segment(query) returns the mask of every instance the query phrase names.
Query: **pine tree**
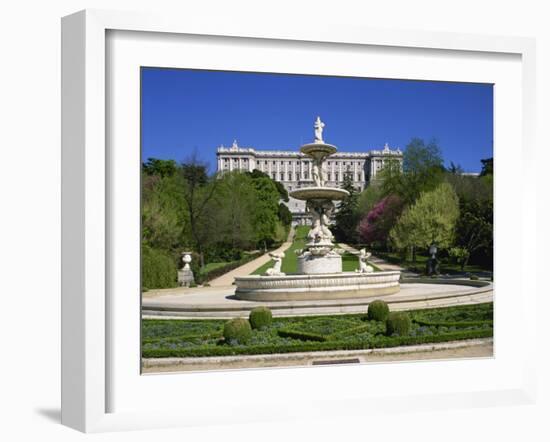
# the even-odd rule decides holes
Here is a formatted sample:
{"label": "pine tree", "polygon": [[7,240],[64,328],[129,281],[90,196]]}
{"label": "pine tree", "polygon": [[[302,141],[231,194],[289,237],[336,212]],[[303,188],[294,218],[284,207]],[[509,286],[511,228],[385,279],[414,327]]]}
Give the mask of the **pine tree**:
{"label": "pine tree", "polygon": [[349,195],[343,200],[338,207],[335,217],[334,233],[338,241],[348,243],[353,243],[357,242],[357,235],[356,228],[359,220],[358,205],[359,194],[353,183],[351,174],[345,174],[342,186],[344,190],[348,191]]}

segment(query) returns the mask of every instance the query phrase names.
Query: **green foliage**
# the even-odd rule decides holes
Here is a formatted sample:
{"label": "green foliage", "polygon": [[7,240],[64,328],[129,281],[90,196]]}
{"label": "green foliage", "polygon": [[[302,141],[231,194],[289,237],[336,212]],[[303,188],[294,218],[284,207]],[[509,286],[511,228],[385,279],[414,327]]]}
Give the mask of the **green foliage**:
{"label": "green foliage", "polygon": [[256,205],[254,223],[257,243],[262,244],[271,245],[274,241],[277,231],[279,207],[279,201],[280,195],[274,180],[266,176],[260,176],[257,178],[253,179],[253,183],[256,195]]}
{"label": "green foliage", "polygon": [[198,267],[194,267],[193,269],[196,282],[200,284],[206,285],[205,282],[212,280],[253,260],[259,257],[259,253],[250,253],[252,254],[244,255],[241,259],[233,261],[221,263],[215,263],[218,265],[207,265],[202,269]]}
{"label": "green foliage", "polygon": [[357,242],[357,235],[356,228],[359,220],[358,207],[358,201],[359,195],[357,190],[354,185],[350,174],[345,174],[342,186],[344,190],[348,191],[349,195],[342,200],[338,206],[338,209],[335,216],[335,224],[333,230],[333,232],[338,241],[347,243],[349,242],[353,243]]}
{"label": "green foliage", "polygon": [[283,337],[287,337],[304,341],[314,341],[323,342],[327,340],[325,336],[315,333],[292,329],[293,328],[288,328],[279,330],[278,331],[279,336]]}
{"label": "green foliage", "polygon": [[485,159],[481,159],[482,165],[482,169],[480,175],[481,177],[489,175],[493,175],[493,157]]}
{"label": "green foliage", "polygon": [[380,180],[375,180],[370,182],[368,186],[359,194],[358,198],[357,211],[360,216],[366,215],[383,197],[383,191],[382,186]]}
{"label": "green foliage", "polygon": [[492,303],[417,310],[409,312],[412,322],[409,334],[405,336],[387,336],[385,322],[371,321],[361,314],[303,317],[290,317],[274,318],[270,326],[252,333],[249,341],[245,345],[233,340],[233,345],[220,345],[225,320],[143,320],[142,357],[195,357],[246,354],[267,354],[309,351],[350,350],[373,348],[378,348],[488,337],[492,336]]}
{"label": "green foliage", "polygon": [[278,181],[274,180],[267,174],[255,168],[252,172],[247,172],[245,173],[254,179],[261,178],[266,178],[271,179],[274,183],[276,188],[279,193],[279,198],[285,202],[288,202],[289,200],[288,192],[287,191],[283,184]]}
{"label": "green foliage", "polygon": [[142,253],[141,260],[141,285],[150,289],[177,287],[177,270],[174,259],[168,254],[162,250],[154,249],[142,243],[141,252]]}
{"label": "green foliage", "polygon": [[404,336],[408,335],[411,329],[412,322],[409,316],[406,312],[390,312],[386,320],[386,331],[387,335],[391,336],[395,334],[399,336]]}
{"label": "green foliage", "polygon": [[142,169],[145,174],[151,176],[155,175],[161,177],[173,176],[176,172],[177,168],[176,162],[173,160],[164,160],[153,158],[148,158],[148,160],[142,165]]}
{"label": "green foliage", "polygon": [[369,304],[367,314],[368,319],[378,321],[385,321],[389,314],[389,308],[386,302],[382,300],[375,300]]}
{"label": "green foliage", "polygon": [[224,338],[227,343],[232,344],[246,344],[250,339],[252,335],[252,331],[251,326],[248,320],[243,318],[235,318],[226,322],[224,326],[223,333]]}
{"label": "green foliage", "polygon": [[397,160],[387,160],[384,167],[377,178],[381,180],[382,191],[385,196],[392,195],[396,195],[402,198],[406,204],[413,204],[418,197],[424,192],[428,192],[434,189],[443,181],[445,168],[444,168],[441,150],[435,141],[431,141],[427,144],[421,139],[417,138],[413,138],[406,148],[403,154],[403,166],[402,170]]}
{"label": "green foliage", "polygon": [[493,185],[492,174],[487,174],[479,177],[447,175],[446,179],[453,187],[459,199],[460,215],[456,223],[455,238],[455,245],[468,252],[463,260],[458,260],[463,270],[470,260],[487,268],[492,268],[493,254]]}
{"label": "green foliage", "polygon": [[279,203],[278,217],[281,222],[284,226],[290,226],[292,222],[292,214],[286,205],[282,203]]}
{"label": "green foliage", "polygon": [[262,329],[267,327],[271,324],[272,320],[272,314],[269,308],[261,306],[252,309],[249,315],[249,321],[252,329]]}
{"label": "green foliage", "polygon": [[181,198],[182,190],[176,177],[172,176],[148,175],[144,173],[142,177],[142,209],[141,213],[142,235],[142,241],[153,248],[164,250],[169,253],[175,252],[184,239],[184,234],[188,221],[186,208]]}
{"label": "green foliage", "polygon": [[454,237],[456,221],[459,215],[458,199],[451,186],[447,183],[443,183],[434,190],[423,193],[413,205],[404,211],[397,223],[390,233],[391,240],[398,249],[404,249],[410,247],[429,247],[432,243],[442,248],[450,246]]}
{"label": "green foliage", "polygon": [[456,260],[457,263],[461,266],[461,270],[464,270],[465,265],[470,255],[470,253],[468,249],[463,247],[454,247],[450,249],[449,250],[449,256]]}

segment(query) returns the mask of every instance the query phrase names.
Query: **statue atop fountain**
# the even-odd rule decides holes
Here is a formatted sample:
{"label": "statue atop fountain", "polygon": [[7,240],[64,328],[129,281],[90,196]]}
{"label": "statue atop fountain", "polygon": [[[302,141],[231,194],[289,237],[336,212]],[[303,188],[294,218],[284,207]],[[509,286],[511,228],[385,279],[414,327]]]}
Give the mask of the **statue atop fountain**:
{"label": "statue atop fountain", "polygon": [[321,120],[319,116],[318,115],[314,125],[315,133],[315,139],[314,143],[323,144],[324,142],[322,136],[323,130],[325,126],[325,125]]}

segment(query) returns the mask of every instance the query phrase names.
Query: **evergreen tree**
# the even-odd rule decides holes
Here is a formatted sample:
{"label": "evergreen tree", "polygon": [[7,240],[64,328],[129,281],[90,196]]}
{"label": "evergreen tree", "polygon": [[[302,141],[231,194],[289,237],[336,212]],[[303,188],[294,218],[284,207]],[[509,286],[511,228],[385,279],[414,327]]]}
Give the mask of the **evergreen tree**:
{"label": "evergreen tree", "polygon": [[349,195],[340,202],[335,215],[335,224],[333,232],[339,242],[352,243],[357,242],[357,233],[356,228],[359,220],[358,207],[359,194],[353,183],[351,174],[345,174],[342,186],[344,190],[348,191]]}

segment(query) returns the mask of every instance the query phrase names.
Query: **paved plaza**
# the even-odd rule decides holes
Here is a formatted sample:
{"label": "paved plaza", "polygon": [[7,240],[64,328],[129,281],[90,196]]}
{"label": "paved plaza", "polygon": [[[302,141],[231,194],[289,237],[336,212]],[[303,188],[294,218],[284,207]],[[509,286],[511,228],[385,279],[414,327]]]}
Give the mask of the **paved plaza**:
{"label": "paved plaza", "polygon": [[[262,305],[270,308],[275,316],[310,315],[366,312],[368,303],[375,299],[384,299],[389,305],[391,310],[405,310],[489,302],[493,301],[493,285],[489,284],[483,287],[473,287],[460,284],[460,280],[453,283],[402,283],[400,293],[380,297],[332,300],[300,301],[258,302],[234,299],[235,286],[195,288],[182,288],[161,290],[145,294],[142,304],[143,317],[208,318],[227,318],[247,315],[252,308]],[[462,281],[465,285],[469,281]]]}

